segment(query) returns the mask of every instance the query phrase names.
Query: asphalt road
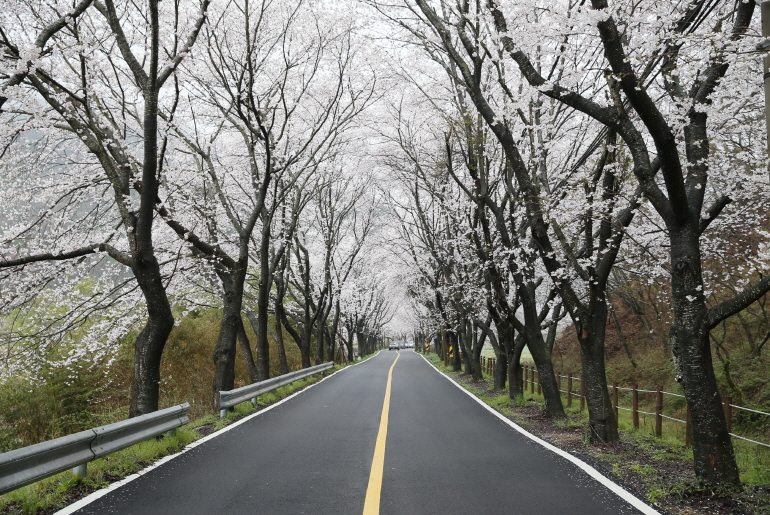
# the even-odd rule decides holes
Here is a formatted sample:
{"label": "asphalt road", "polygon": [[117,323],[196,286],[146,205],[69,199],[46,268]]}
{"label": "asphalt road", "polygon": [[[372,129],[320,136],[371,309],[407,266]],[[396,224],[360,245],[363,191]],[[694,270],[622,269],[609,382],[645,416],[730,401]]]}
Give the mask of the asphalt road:
{"label": "asphalt road", "polygon": [[[374,358],[340,372],[287,401],[165,463],[75,512],[81,514],[362,514],[389,370],[398,353],[385,351]],[[434,370],[421,356],[404,350],[394,368],[380,508],[380,514],[567,514],[571,515],[632,514],[639,512],[573,464],[513,430]]]}

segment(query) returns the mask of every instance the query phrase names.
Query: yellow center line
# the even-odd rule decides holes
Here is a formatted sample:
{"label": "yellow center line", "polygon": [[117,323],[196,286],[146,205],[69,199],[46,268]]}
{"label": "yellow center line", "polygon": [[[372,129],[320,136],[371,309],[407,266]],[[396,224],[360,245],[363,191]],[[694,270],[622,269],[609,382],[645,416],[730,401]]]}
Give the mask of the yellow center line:
{"label": "yellow center line", "polygon": [[400,352],[397,352],[397,356],[389,370],[380,424],[376,442],[372,465],[367,489],[363,515],[378,515],[380,510],[380,501],[384,467],[385,450],[388,426],[388,420],[390,401],[393,369],[400,356]]}

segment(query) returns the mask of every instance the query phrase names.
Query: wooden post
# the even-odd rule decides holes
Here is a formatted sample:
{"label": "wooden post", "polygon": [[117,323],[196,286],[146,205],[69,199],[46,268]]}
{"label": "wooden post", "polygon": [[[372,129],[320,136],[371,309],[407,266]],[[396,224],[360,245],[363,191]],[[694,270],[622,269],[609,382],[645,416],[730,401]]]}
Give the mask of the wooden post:
{"label": "wooden post", "polygon": [[632,409],[633,427],[637,429],[639,428],[639,422],[638,399],[638,385],[634,384],[632,392]]}
{"label": "wooden post", "polygon": [[613,404],[614,412],[616,420],[617,421],[619,417],[618,400],[619,399],[618,394],[618,388],[617,383],[613,383],[613,401],[612,399]]}
{"label": "wooden post", "polygon": [[582,411],[585,407],[585,387],[584,382],[581,377],[580,382],[580,408]]}
{"label": "wooden post", "polygon": [[724,396],[724,413],[726,421],[728,433],[732,433],[732,408],[730,405],[732,401],[731,396]]}
{"label": "wooden post", "polygon": [[691,429],[690,410],[688,405],[686,408],[686,425],[685,432],[686,430],[685,441],[685,445],[688,449],[691,445]]}
{"label": "wooden post", "polygon": [[662,436],[662,419],[663,401],[663,397],[662,388],[663,387],[659,386],[656,393],[656,415],[655,436],[659,438]]}
{"label": "wooden post", "polygon": [[572,380],[572,374],[570,373],[568,374],[567,385],[567,406],[568,408],[572,406],[572,387],[573,389]]}
{"label": "wooden post", "polygon": [[534,394],[535,392],[535,373],[536,371],[534,367],[532,367],[531,372],[531,385],[530,383],[531,389],[531,394]]}

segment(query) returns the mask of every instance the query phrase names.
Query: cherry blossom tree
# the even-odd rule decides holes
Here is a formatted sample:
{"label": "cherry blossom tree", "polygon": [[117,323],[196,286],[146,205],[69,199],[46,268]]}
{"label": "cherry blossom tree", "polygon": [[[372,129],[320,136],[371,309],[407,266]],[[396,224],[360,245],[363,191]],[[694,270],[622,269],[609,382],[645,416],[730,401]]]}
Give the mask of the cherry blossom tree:
{"label": "cherry blossom tree", "polygon": [[[4,93],[4,109],[22,112],[36,102],[35,109],[26,115],[26,119],[46,120],[48,129],[77,140],[86,160],[92,183],[104,185],[113,197],[110,210],[117,215],[110,232],[82,233],[65,247],[47,245],[44,238],[10,256],[6,253],[0,266],[17,270],[29,264],[78,259],[97,253],[106,253],[115,261],[129,268],[142,294],[148,317],[134,344],[134,376],[131,395],[130,415],[134,416],[157,410],[160,359],[174,320],[153,238],[154,207],[157,199],[159,170],[165,158],[167,136],[159,122],[159,112],[173,113],[175,95],[164,88],[194,44],[204,22],[209,2],[185,4],[175,2],[161,6],[154,0],[141,13],[129,6],[118,10],[111,0],[107,0],[84,12],[87,4],[79,4],[80,16],[65,16],[63,22],[42,20],[40,24],[59,31],[44,30],[32,45],[28,42],[27,24],[15,25],[16,20],[51,16],[27,4],[17,3],[20,11],[4,18],[3,37],[4,58],[24,65],[10,77],[9,85],[19,84]],[[35,92],[39,101],[25,101],[22,95]],[[90,221],[98,220],[101,210],[91,211]],[[52,45],[40,53],[41,46],[48,41]],[[49,212],[58,206],[54,203],[45,207]],[[17,232],[10,235],[15,239],[24,234]],[[168,35],[161,44],[161,33]],[[38,220],[33,220],[31,226],[36,228]],[[57,20],[62,17],[52,10]]]}

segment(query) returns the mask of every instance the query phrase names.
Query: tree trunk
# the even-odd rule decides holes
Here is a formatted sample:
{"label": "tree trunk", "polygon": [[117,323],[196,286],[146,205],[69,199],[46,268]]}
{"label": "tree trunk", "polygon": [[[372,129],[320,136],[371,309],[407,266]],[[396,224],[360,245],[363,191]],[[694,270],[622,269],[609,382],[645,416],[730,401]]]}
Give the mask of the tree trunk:
{"label": "tree trunk", "polygon": [[672,293],[675,320],[670,332],[672,350],[691,415],[692,444],[696,476],[712,484],[739,485],[739,473],[730,436],[728,432],[721,399],[714,374],[709,333],[705,326],[706,314],[705,298],[702,293],[702,278],[700,245],[694,229],[686,227],[679,232],[672,231],[670,238],[671,244]]}
{"label": "tree trunk", "polygon": [[241,260],[237,265],[237,269],[232,271],[216,271],[222,282],[224,291],[223,300],[223,310],[219,333],[213,356],[215,375],[212,387],[214,398],[218,400],[218,392],[231,390],[234,388],[235,370],[236,344],[239,330],[242,330],[241,310],[245,277],[245,263]]}
{"label": "tree trunk", "polygon": [[452,363],[452,367],[454,372],[459,372],[462,366],[462,362],[460,344],[460,337],[456,331],[449,331],[448,334],[450,344],[453,350]]}
{"label": "tree trunk", "polygon": [[133,262],[132,270],[147,303],[148,319],[135,342],[134,373],[130,401],[129,416],[133,417],[159,410],[160,367],[162,355],[167,339],[174,325],[174,320],[167,294],[163,285],[160,267],[154,252],[153,237],[154,206],[158,191],[157,165],[158,161],[158,93],[159,89],[158,78],[159,50],[158,9],[157,1],[150,1],[149,13],[152,24],[149,69],[146,84],[141,84],[144,99],[143,126],[143,155],[140,200],[134,231],[134,241],[132,246]]}
{"label": "tree trunk", "polygon": [[257,359],[257,368],[260,382],[270,378],[270,367],[268,334],[269,308],[269,296],[272,283],[272,276],[270,272],[269,252],[270,232],[270,220],[265,216],[261,233],[261,237],[259,253],[260,265],[260,273],[257,297],[257,320],[258,326],[256,347]]}
{"label": "tree trunk", "polygon": [[325,330],[323,326],[319,320],[319,322],[316,333],[316,337],[317,341],[316,343],[317,351],[317,356],[316,363],[318,364],[326,362],[325,357]]}
{"label": "tree trunk", "polygon": [[495,362],[494,377],[493,376],[495,390],[503,390],[506,386],[508,363],[507,355],[503,352],[496,354]]}
{"label": "tree trunk", "polygon": [[278,352],[281,374],[285,374],[289,373],[289,369],[287,359],[283,334],[283,329],[281,324],[276,317],[275,330],[275,339]]}
{"label": "tree trunk", "polygon": [[147,303],[148,318],[134,345],[134,371],[130,397],[129,418],[157,411],[159,406],[160,365],[163,351],[168,337],[174,326],[174,320],[169,301],[162,283],[159,266],[153,254],[145,257],[140,266],[136,266],[133,270]]}
{"label": "tree trunk", "polygon": [[351,325],[346,325],[346,329],[348,336],[346,344],[348,352],[348,359],[351,363],[355,361],[355,358],[353,346],[354,331]]}
{"label": "tree trunk", "polygon": [[462,355],[462,359],[464,370],[464,374],[468,375],[472,375],[473,371],[471,347],[472,349],[472,342],[469,346],[469,341],[473,336],[468,323],[464,323],[463,326],[462,332],[458,334],[458,341],[460,344]]}
{"label": "tree trunk", "polygon": [[529,349],[538,372],[546,407],[546,411],[553,416],[558,417],[565,416],[563,405],[552,364],[551,355],[548,349],[540,326],[541,322],[536,303],[536,293],[534,283],[530,283],[519,288],[520,295],[524,316],[524,327],[526,344]]}
{"label": "tree trunk", "polygon": [[330,331],[330,355],[331,359],[334,359],[335,353],[335,349],[337,342],[337,334],[339,326],[340,318],[340,303],[338,299],[335,303],[334,313],[333,317],[332,324]]}
{"label": "tree trunk", "polygon": [[618,425],[612,405],[607,385],[605,366],[605,350],[604,346],[608,313],[606,303],[602,292],[593,302],[593,313],[589,314],[584,312],[577,324],[581,356],[582,378],[585,388],[586,403],[589,413],[589,422],[590,438],[592,442],[610,443],[619,441]]}
{"label": "tree trunk", "polygon": [[252,351],[250,342],[247,335],[241,317],[241,323],[238,332],[238,341],[242,356],[246,365],[249,376],[250,382],[253,383],[258,381],[258,374]]}
{"label": "tree trunk", "polygon": [[512,399],[523,398],[524,392],[524,386],[523,369],[521,365],[521,357],[526,341],[523,334],[517,334],[514,343],[512,355],[509,361],[508,371],[509,397]]}
{"label": "tree trunk", "polygon": [[486,333],[482,331],[482,333],[479,337],[475,323],[473,326],[473,336],[474,340],[473,351],[473,377],[474,381],[479,381],[483,380],[483,372],[481,364],[481,355],[486,338]]}

